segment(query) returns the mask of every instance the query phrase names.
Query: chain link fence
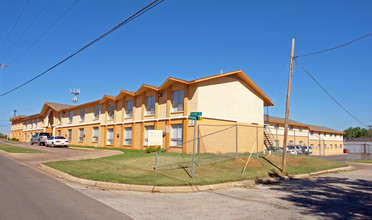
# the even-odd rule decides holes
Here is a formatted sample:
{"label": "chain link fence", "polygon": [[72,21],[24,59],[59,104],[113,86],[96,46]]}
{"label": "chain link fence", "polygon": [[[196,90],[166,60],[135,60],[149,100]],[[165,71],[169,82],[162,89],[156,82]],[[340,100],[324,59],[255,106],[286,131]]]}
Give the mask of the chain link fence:
{"label": "chain link fence", "polygon": [[264,150],[263,135],[264,137],[264,127],[259,125],[231,124],[197,124],[195,128],[195,137],[192,139],[183,143],[183,146],[188,145],[188,148],[192,148],[192,153],[177,153],[169,152],[168,150],[175,147],[171,147],[163,150],[156,153],[154,170],[175,169],[191,169],[190,177],[193,177],[195,166],[201,166],[217,164],[226,161],[231,161],[242,164],[250,157],[258,157]]}

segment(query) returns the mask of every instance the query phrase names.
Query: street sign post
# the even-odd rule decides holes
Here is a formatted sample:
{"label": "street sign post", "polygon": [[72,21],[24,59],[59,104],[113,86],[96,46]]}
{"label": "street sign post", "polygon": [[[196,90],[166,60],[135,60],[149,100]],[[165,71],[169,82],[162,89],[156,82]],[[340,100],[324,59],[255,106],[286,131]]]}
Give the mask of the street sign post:
{"label": "street sign post", "polygon": [[193,149],[192,166],[192,179],[194,176],[194,171],[195,155],[195,141],[196,133],[197,121],[202,120],[202,112],[191,112],[189,116],[188,117],[189,120],[193,120],[195,121],[194,128],[194,134],[193,145]]}

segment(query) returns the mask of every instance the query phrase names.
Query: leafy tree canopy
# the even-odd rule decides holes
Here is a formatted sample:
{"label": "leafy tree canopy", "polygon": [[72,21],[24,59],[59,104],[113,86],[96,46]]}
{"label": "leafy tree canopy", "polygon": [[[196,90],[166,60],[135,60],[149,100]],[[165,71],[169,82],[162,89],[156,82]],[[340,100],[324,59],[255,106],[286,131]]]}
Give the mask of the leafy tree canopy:
{"label": "leafy tree canopy", "polygon": [[369,138],[369,131],[367,129],[358,127],[352,128],[354,127],[349,127],[349,128],[344,130],[344,137],[351,138]]}

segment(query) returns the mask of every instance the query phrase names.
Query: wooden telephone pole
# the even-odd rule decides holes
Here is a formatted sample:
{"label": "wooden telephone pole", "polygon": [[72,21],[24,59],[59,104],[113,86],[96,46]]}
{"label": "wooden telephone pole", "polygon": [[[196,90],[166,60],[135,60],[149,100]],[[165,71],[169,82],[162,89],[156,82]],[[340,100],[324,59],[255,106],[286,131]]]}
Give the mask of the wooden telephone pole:
{"label": "wooden telephone pole", "polygon": [[282,166],[282,171],[285,176],[286,174],[286,156],[287,144],[288,130],[289,112],[290,102],[290,98],[292,79],[293,66],[294,54],[294,50],[295,40],[293,37],[292,42],[291,53],[290,62],[290,66],[289,77],[287,95],[286,100],[286,104],[285,123],[284,138],[283,143],[283,147]]}

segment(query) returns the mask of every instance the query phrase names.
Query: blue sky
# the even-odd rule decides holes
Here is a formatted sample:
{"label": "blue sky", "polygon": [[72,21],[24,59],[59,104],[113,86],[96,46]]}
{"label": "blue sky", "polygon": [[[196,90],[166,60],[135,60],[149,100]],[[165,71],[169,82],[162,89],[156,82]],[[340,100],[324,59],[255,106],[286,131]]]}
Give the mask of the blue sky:
{"label": "blue sky", "polygon": [[[159,86],[169,76],[189,80],[207,76],[241,69],[273,100],[275,106],[269,108],[269,115],[284,117],[289,65],[291,38],[296,38],[295,55],[305,54],[335,46],[367,34],[371,33],[372,10],[372,1],[361,0],[349,1],[334,0],[324,1],[245,1],[241,0],[228,1],[196,0],[182,1],[168,0],[45,75],[18,90],[0,98],[0,133],[10,132],[9,119],[13,113],[13,109],[17,109],[19,114],[27,115],[41,112],[44,101],[72,104],[72,96],[69,92],[70,88],[81,88],[80,103],[98,100],[105,94],[117,95],[121,89],[137,90],[142,83]],[[57,63],[128,17],[152,1],[146,0],[112,0],[102,1],[80,0],[73,9],[30,50],[16,61],[11,62],[46,30],[75,0],[54,1],[50,2],[47,8],[7,55],[0,62],[10,67],[0,69],[0,94],[8,91]],[[298,62],[304,66],[330,93],[362,122],[368,125],[372,124],[371,110],[372,102],[370,85],[372,80],[372,36],[343,48],[313,56],[298,58]],[[294,65],[290,114],[291,119],[310,124],[321,125],[340,130],[361,125],[341,109],[300,69]],[[2,1],[0,17],[0,45],[4,41],[27,0]],[[0,59],[5,54],[48,0],[31,1],[9,39],[0,50]]]}

